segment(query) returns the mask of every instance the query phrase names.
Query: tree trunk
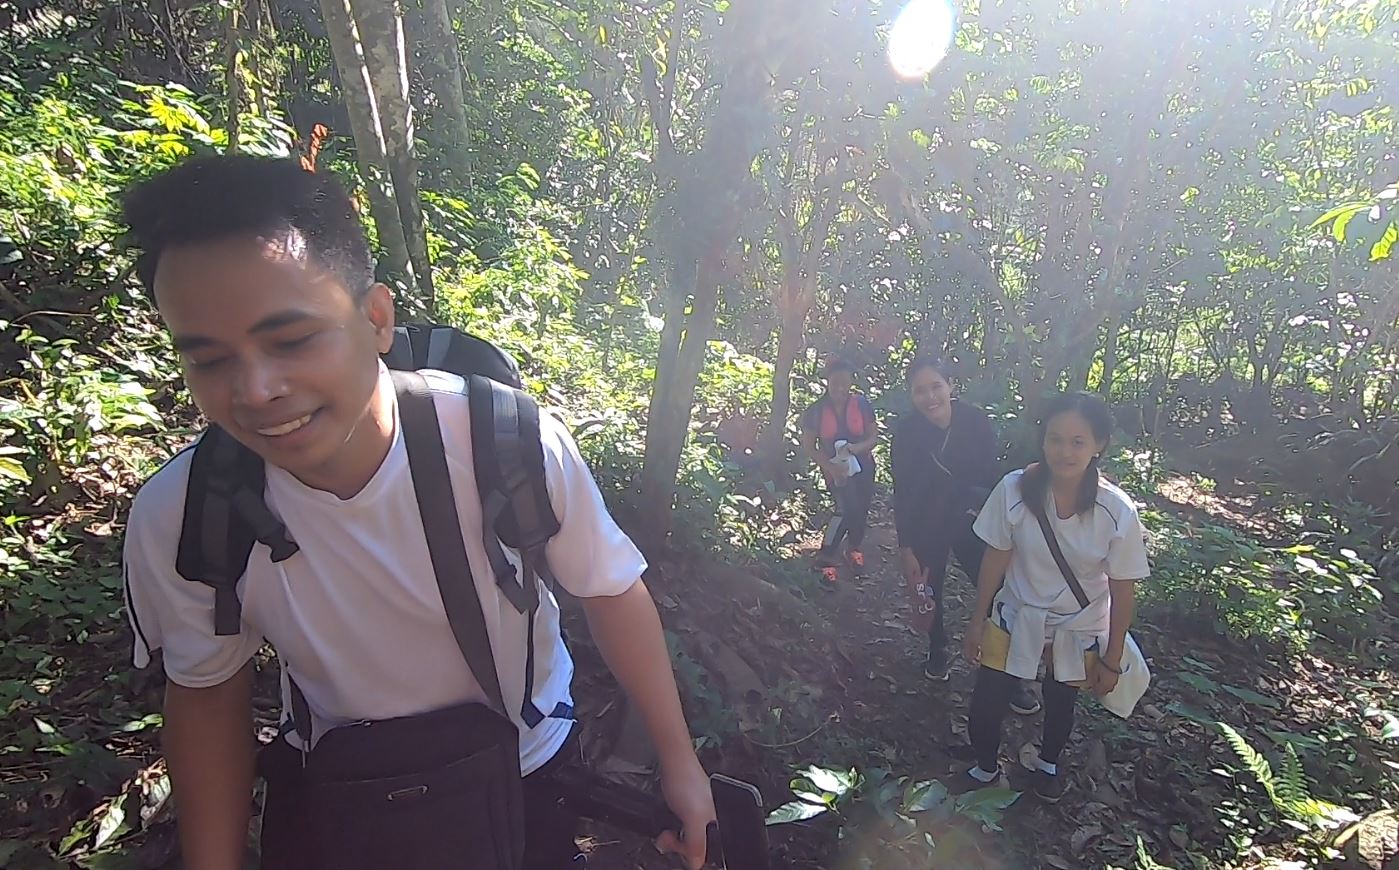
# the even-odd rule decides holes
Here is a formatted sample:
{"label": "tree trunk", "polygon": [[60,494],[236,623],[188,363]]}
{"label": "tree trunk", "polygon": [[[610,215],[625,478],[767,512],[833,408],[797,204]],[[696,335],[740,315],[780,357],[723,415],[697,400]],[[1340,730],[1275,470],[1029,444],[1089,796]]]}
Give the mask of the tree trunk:
{"label": "tree trunk", "polygon": [[[723,70],[717,108],[708,121],[699,151],[667,174],[667,181],[677,182],[674,198],[660,206],[674,208],[678,232],[670,234],[666,258],[675,276],[694,275],[688,283],[694,290],[687,317],[684,280],[674,289],[666,318],[684,318],[684,335],[672,373],[659,369],[651,406],[642,479],[641,505],[656,537],[668,533],[676,476],[688,429],[695,387],[715,321],[719,287],[744,203],[742,193],[751,180],[751,165],[775,127],[772,115],[773,69],[778,69],[795,44],[804,7],[795,0],[742,0],[732,3],[724,21],[723,56],[714,62]],[[671,118],[653,118],[659,130]]]}
{"label": "tree trunk", "polygon": [[357,164],[365,188],[371,214],[388,271],[394,276],[406,276],[415,284],[413,269],[394,197],[393,187],[386,168],[385,146],[375,96],[370,84],[357,32],[344,0],[321,0],[321,7],[354,139]]}
{"label": "tree trunk", "polygon": [[1115,306],[1109,316],[1106,324],[1103,351],[1103,368],[1098,391],[1105,397],[1110,397],[1118,361],[1118,352],[1119,336],[1122,324],[1122,315],[1120,309]]}
{"label": "tree trunk", "polygon": [[242,86],[240,66],[242,53],[241,42],[241,34],[242,0],[235,0],[228,10],[226,45],[226,81],[227,115],[226,125],[228,139],[226,153],[235,155],[239,151]]}
{"label": "tree trunk", "polygon": [[349,0],[349,6],[360,41],[361,52],[378,109],[388,167],[404,237],[421,299],[431,312],[434,300],[434,289],[427,251],[424,221],[418,190],[418,168],[414,148],[414,117],[408,89],[408,80],[401,10],[397,3],[383,0]]}
{"label": "tree trunk", "polygon": [[[688,319],[678,311],[668,313],[662,337],[663,347],[649,409],[646,448],[641,478],[641,512],[650,524],[650,533],[659,539],[668,533],[675,484],[688,431],[694,395],[709,339],[713,332],[717,309],[720,264],[707,257],[694,270],[692,284],[694,290]],[[679,285],[686,283],[677,275]]]}
{"label": "tree trunk", "polygon": [[430,140],[443,157],[446,165],[459,175],[458,181],[468,185],[471,180],[470,126],[465,111],[465,95],[459,51],[450,15],[444,0],[408,0],[411,4],[405,21],[414,50],[413,57],[422,74],[431,101],[424,108],[432,124],[427,130]]}
{"label": "tree trunk", "polygon": [[[806,306],[787,305],[781,312],[780,329],[772,382],[773,396],[770,417],[759,450],[762,459],[773,476],[785,465],[787,424],[791,411],[791,377],[796,358],[802,347],[807,314]],[[798,277],[792,280],[802,280]]]}

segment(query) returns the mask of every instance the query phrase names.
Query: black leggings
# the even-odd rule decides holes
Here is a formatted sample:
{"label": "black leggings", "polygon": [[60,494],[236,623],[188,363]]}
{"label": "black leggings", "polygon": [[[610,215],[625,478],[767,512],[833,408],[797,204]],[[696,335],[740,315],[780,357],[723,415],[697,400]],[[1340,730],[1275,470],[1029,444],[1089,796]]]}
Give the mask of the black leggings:
{"label": "black leggings", "polygon": [[875,468],[872,458],[863,455],[860,459],[862,470],[841,485],[828,484],[836,505],[836,515],[823,541],[822,552],[836,553],[843,538],[851,549],[858,549],[862,544],[867,530],[869,514],[875,490]]}
{"label": "black leggings", "polygon": [[[1010,704],[1012,694],[1020,682],[1019,678],[982,666],[978,671],[970,710],[968,728],[978,765],[984,771],[993,771],[997,767],[1002,740],[1002,725]],[[1073,729],[1077,688],[1054,680],[1047,676],[1043,683],[1044,714],[1040,758],[1054,765],[1068,742]]]}
{"label": "black leggings", "polygon": [[950,533],[945,526],[930,530],[923,542],[914,545],[914,553],[921,567],[927,570],[935,607],[934,619],[929,631],[930,651],[936,652],[945,648],[947,641],[944,619],[944,590],[949,554],[954,554],[975,588],[986,546],[972,530],[972,517],[964,515],[954,520]]}

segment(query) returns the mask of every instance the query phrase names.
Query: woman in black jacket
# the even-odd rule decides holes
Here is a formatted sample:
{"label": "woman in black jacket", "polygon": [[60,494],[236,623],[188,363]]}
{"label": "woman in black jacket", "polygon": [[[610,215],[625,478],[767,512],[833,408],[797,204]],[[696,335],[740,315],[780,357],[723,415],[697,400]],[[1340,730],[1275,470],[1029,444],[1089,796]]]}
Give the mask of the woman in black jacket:
{"label": "woman in black jacket", "polygon": [[[996,460],[997,437],[985,410],[955,398],[949,369],[937,359],[919,358],[907,368],[906,379],[913,407],[899,419],[893,434],[892,451],[895,520],[903,574],[917,615],[916,625],[930,636],[925,674],[931,679],[946,680],[950,667],[943,609],[944,587],[949,554],[955,554],[965,574],[974,579],[978,574],[985,545],[972,531],[973,520],[1001,475]],[[1017,712],[1033,713],[1039,704],[1022,688],[1013,702]]]}

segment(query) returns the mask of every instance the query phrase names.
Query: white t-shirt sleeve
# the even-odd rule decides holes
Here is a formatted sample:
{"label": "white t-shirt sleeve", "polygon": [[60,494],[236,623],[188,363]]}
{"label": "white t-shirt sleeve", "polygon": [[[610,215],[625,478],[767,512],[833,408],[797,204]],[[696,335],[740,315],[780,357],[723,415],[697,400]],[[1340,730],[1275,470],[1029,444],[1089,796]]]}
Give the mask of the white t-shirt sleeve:
{"label": "white t-shirt sleeve", "polygon": [[1149,575],[1149,562],[1145,544],[1145,533],[1135,506],[1128,497],[1125,501],[1125,509],[1120,517],[1115,535],[1109,543],[1106,570],[1109,577],[1116,580],[1143,580]]}
{"label": "white t-shirt sleeve", "polygon": [[1011,492],[1016,472],[1004,477],[992,491],[973,524],[974,533],[989,546],[997,550],[1008,551],[1012,550],[1013,526],[1011,519]]}
{"label": "white t-shirt sleeve", "polygon": [[183,579],[176,568],[189,454],[176,458],[143,487],[131,507],[124,544],[123,571],[126,610],[134,637],[133,664],[138,668],[148,667],[155,651],[162,650],[165,673],[172,682],[192,688],[215,687],[238,673],[263,644],[263,637],[244,622],[242,633],[232,637],[214,635],[214,592],[208,585]]}
{"label": "white t-shirt sleeve", "polygon": [[550,414],[541,411],[540,418],[547,488],[561,530],[545,545],[548,562],[559,584],[572,595],[583,598],[615,596],[625,592],[639,580],[647,567],[645,559],[629,537],[619,528],[609,512],[593,477],[567,428]]}

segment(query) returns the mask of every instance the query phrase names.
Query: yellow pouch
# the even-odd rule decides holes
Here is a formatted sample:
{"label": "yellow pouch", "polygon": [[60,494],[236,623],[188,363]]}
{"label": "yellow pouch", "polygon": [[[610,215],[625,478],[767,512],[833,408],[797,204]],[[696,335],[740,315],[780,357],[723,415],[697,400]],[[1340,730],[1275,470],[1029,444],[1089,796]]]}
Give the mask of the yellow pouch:
{"label": "yellow pouch", "polygon": [[1005,672],[1008,657],[1011,635],[994,619],[988,619],[983,630],[979,658],[980,665],[1001,672]]}

